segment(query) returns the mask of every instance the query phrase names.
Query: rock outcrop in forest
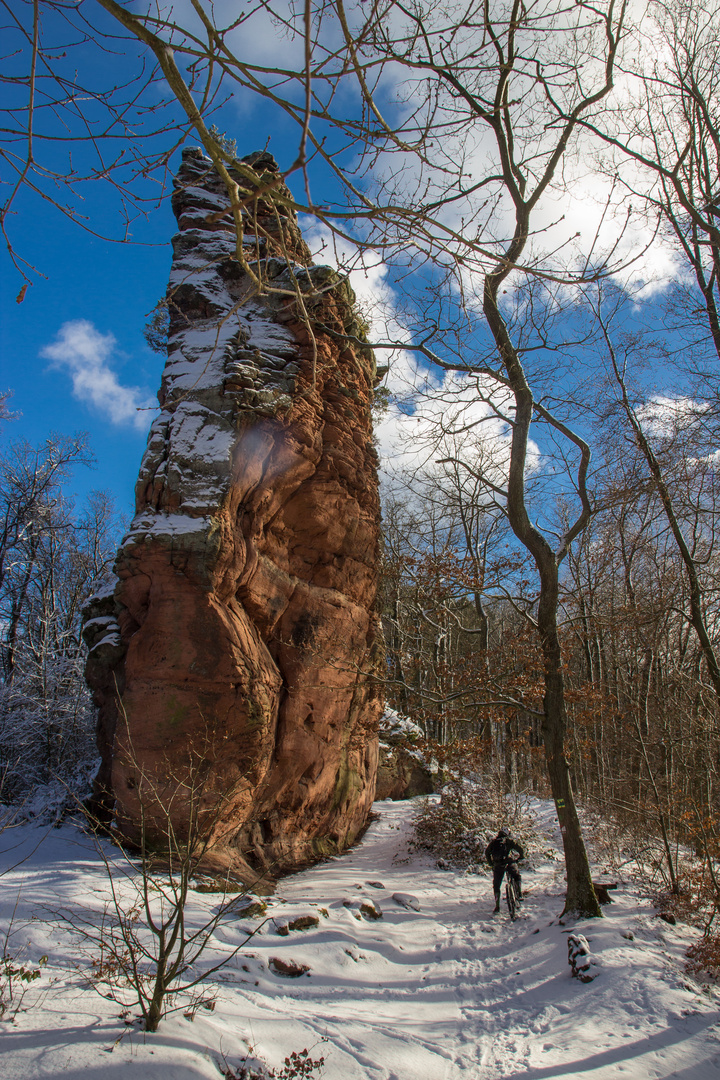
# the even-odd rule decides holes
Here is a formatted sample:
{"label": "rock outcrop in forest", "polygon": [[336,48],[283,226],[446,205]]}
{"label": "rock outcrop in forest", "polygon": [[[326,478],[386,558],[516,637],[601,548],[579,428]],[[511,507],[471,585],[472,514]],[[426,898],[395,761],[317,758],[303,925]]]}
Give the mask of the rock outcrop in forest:
{"label": "rock outcrop in forest", "polygon": [[406,799],[429,794],[435,790],[438,776],[436,763],[433,767],[415,745],[424,736],[420,726],[386,706],[379,723],[379,757],[376,790],[376,799]]}
{"label": "rock outcrop in forest", "polygon": [[168,292],[168,356],[158,397],[161,411],[152,425],[136,488],[136,515],[116,557],[117,586],[94,600],[87,611],[88,680],[99,708],[100,771],[96,789],[123,833],[137,838],[142,816],[159,844],[168,825],[186,831],[197,804],[213,864],[246,877],[289,869],[350,844],[364,826],[375,788],[380,695],[372,678],[382,653],[375,605],[379,503],[370,413],[376,370],[348,283],[327,266],[313,267],[275,161],[265,152],[246,157],[232,174],[242,190],[244,233],[240,258],[226,187],[201,150],[185,150],[172,202],[179,225]]}

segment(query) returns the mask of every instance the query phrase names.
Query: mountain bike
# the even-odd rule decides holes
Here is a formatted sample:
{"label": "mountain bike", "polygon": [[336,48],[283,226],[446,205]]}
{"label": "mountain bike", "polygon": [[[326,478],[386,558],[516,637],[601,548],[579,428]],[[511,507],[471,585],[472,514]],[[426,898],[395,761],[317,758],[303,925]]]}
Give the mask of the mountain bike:
{"label": "mountain bike", "polygon": [[[507,905],[511,921],[513,921],[517,918],[519,905],[521,901],[521,887],[519,879],[506,872],[506,878],[505,893]],[[518,861],[513,859],[511,863],[515,864]]]}

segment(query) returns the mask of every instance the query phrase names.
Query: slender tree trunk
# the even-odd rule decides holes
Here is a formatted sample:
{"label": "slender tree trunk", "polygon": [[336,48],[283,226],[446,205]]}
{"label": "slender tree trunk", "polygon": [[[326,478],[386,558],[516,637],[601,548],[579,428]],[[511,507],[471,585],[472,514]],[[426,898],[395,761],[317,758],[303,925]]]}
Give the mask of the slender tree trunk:
{"label": "slender tree trunk", "polygon": [[667,819],[664,811],[661,797],[658,789],[653,770],[648,757],[645,741],[641,730],[639,721],[636,716],[634,723],[642,755],[657,807],[659,825],[665,851],[671,885],[671,890],[674,895],[679,894],[679,889],[667,826]]}
{"label": "slender tree trunk", "polygon": [[[559,564],[574,537],[580,534],[590,517],[589,503],[583,498],[583,509],[576,523],[567,532],[558,555],[530,519],[525,500],[525,473],[529,435],[534,409],[533,397],[523,368],[497,304],[497,290],[503,274],[485,279],[484,311],[505,369],[515,402],[515,412],[512,434],[507,503],[509,523],[514,533],[534,559],[540,581],[537,626],[544,663],[543,735],[548,774],[562,835],[567,873],[565,912],[590,917],[601,917],[602,913],[593,887],[589,863],[573,794],[565,743],[567,724],[561,650],[557,626],[559,599]],[[584,492],[584,481],[590,453],[583,443],[582,457],[578,478],[578,489]],[[563,426],[563,433],[578,445],[580,441]]]}
{"label": "slender tree trunk", "polygon": [[393,665],[393,676],[397,685],[397,692],[400,706],[404,714],[409,714],[410,710],[406,677],[403,662],[404,643],[401,628],[400,600],[397,596],[393,601],[393,617],[391,621],[391,632],[390,653]]}
{"label": "slender tree trunk", "polygon": [[544,711],[543,730],[545,754],[552,793],[556,805],[563,843],[567,873],[567,889],[564,912],[599,917],[602,913],[593,887],[590,868],[572,788],[569,763],[565,748],[567,721],[560,641],[557,629],[558,579],[558,568],[553,555],[549,550],[547,564],[541,572],[541,591],[538,612],[538,628],[543,656],[545,692],[543,702]]}

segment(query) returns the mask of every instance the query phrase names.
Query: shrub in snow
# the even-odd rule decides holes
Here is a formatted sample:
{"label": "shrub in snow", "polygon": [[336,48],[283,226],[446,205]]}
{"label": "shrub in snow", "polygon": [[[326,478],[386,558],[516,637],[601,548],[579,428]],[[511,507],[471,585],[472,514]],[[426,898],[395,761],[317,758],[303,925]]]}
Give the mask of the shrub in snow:
{"label": "shrub in snow", "polygon": [[10,955],[6,951],[0,959],[0,1020],[12,1021],[22,1009],[29,986],[41,977],[43,968],[47,965],[48,955],[41,956],[36,967],[24,962],[16,956]]}
{"label": "shrub in snow", "polygon": [[278,1069],[270,1068],[256,1058],[248,1059],[235,1068],[231,1067],[225,1058],[220,1066],[220,1071],[225,1080],[299,1080],[312,1077],[316,1072],[324,1066],[325,1060],[322,1055],[317,1059],[312,1059],[308,1050],[304,1049],[300,1051],[294,1051],[284,1059],[284,1065]]}
{"label": "shrub in snow", "polygon": [[696,977],[702,976],[704,982],[717,983],[720,977],[720,937],[708,928],[701,938],[687,949],[688,971]]}
{"label": "shrub in snow", "polygon": [[75,657],[44,657],[41,672],[30,672],[22,657],[11,683],[5,685],[0,696],[0,767],[2,771],[2,801],[23,802],[42,786],[50,787],[57,783],[72,791],[78,772],[90,763],[97,769],[96,716],[84,679],[84,651],[79,648]]}
{"label": "shrub in snow", "polygon": [[411,847],[417,850],[426,850],[438,857],[438,867],[444,869],[454,866],[475,874],[487,870],[484,853],[490,838],[495,835],[500,825],[506,825],[523,847],[529,860],[541,853],[546,858],[545,845],[535,828],[532,818],[517,798],[511,806],[498,797],[494,780],[481,777],[466,777],[454,776],[438,796],[431,796],[422,803],[414,821],[414,833]]}
{"label": "shrub in snow", "polygon": [[47,825],[59,823],[65,817],[81,811],[81,807],[92,794],[94,778],[98,770],[99,762],[98,757],[90,756],[87,761],[78,763],[72,768],[68,768],[63,779],[59,779],[27,789],[12,806],[16,822],[32,821],[38,824]]}
{"label": "shrub in snow", "polygon": [[599,972],[594,968],[587,939],[582,934],[571,934],[568,938],[568,961],[572,970],[572,976],[585,983],[592,981]]}

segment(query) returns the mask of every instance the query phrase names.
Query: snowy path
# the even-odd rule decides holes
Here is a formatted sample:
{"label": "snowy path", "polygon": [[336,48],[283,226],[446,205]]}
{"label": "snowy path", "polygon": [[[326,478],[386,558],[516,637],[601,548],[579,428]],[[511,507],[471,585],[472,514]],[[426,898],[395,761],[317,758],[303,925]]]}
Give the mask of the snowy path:
{"label": "snowy path", "polygon": [[[282,881],[269,910],[279,924],[303,914],[319,915],[318,927],[281,936],[270,922],[220,975],[221,988],[214,1013],[200,1012],[192,1023],[178,1013],[168,1018],[154,1037],[127,1029],[118,1018],[118,1006],[87,989],[65,932],[44,922],[45,907],[74,904],[99,912],[106,887],[102,868],[89,840],[67,828],[51,832],[28,862],[3,878],[1,918],[6,920],[22,878],[20,913],[32,957],[50,951],[49,976],[56,980],[13,1025],[0,1025],[0,1076],[5,1080],[123,1080],[217,1080],[220,1056],[237,1068],[251,1043],[255,1053],[277,1067],[289,1051],[309,1048],[313,1057],[325,1056],[324,1080],[539,1080],[546,1078],[720,1080],[720,1014],[717,997],[701,992],[683,971],[683,953],[696,934],[686,927],[665,925],[629,885],[621,886],[606,918],[564,927],[558,924],[563,884],[558,862],[523,875],[529,893],[522,918],[512,925],[505,914],[494,917],[489,879],[439,871],[429,858],[406,853],[412,809],[406,802],[375,804],[379,816],[357,850]],[[601,973],[586,986],[569,977],[566,934],[573,928],[585,932]],[[272,957],[309,965],[310,973],[296,980],[278,977],[267,964]],[[227,918],[215,936],[228,946],[239,942],[249,920]],[[367,899],[379,905],[384,917],[369,922],[343,903]],[[418,912],[398,904],[392,893],[413,894],[419,901]],[[198,896],[198,911],[212,903],[207,896]]]}

